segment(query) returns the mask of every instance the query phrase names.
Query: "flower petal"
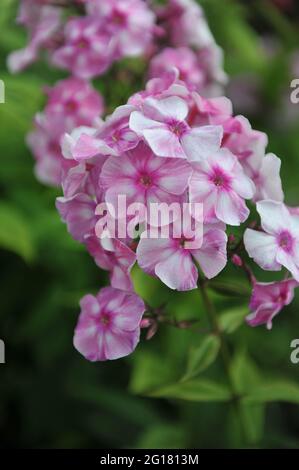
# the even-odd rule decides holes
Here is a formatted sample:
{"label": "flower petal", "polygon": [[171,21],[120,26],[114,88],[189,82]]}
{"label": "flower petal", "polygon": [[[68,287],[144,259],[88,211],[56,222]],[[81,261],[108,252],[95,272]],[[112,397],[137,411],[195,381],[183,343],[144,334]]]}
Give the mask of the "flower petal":
{"label": "flower petal", "polygon": [[113,360],[121,358],[126,356],[132,353],[135,349],[139,341],[140,335],[140,328],[135,329],[137,330],[131,331],[120,331],[116,330],[107,332],[104,337],[104,348],[106,359]]}
{"label": "flower petal", "polygon": [[222,230],[212,228],[206,230],[203,237],[203,244],[199,250],[190,251],[199,264],[206,277],[210,279],[216,276],[223,270],[226,265],[227,261],[227,254],[226,249],[227,241],[227,237],[224,231]]}
{"label": "flower petal", "polygon": [[193,161],[200,161],[214,152],[220,148],[221,143],[223,135],[223,128],[220,126],[203,126],[199,128],[193,128],[182,136],[181,139],[182,146],[187,156],[188,160]]}
{"label": "flower petal", "polygon": [[141,135],[142,135],[144,130],[147,129],[151,129],[156,128],[161,126],[161,123],[159,122],[144,116],[141,112],[137,111],[133,111],[130,116],[129,122],[129,126],[132,131],[136,132],[136,134]]}
{"label": "flower petal", "polygon": [[275,237],[266,233],[256,231],[251,229],[246,229],[244,236],[244,241],[245,247],[250,257],[253,258],[256,263],[264,269],[267,270],[277,271],[281,270],[281,265],[277,262],[276,258],[278,249]]}
{"label": "flower petal", "polygon": [[177,161],[173,159],[163,159],[163,165],[161,165],[156,173],[156,183],[159,187],[172,194],[181,195],[187,188],[189,179],[192,173],[192,169],[190,165],[186,162],[182,160]]}
{"label": "flower petal", "polygon": [[188,113],[188,107],[186,102],[182,99],[176,96],[171,96],[166,98],[158,100],[154,98],[147,98],[144,103],[144,109],[147,115],[152,115],[154,120],[155,119],[163,122],[166,119],[172,118],[180,121],[184,121]]}
{"label": "flower petal", "polygon": [[169,288],[174,289],[181,291],[185,291],[195,289],[197,288],[198,272],[196,268],[188,251],[178,249],[176,252],[175,252],[165,260],[157,264],[155,268],[155,273]]}
{"label": "flower petal", "polygon": [[138,245],[136,253],[137,255],[137,261],[140,267],[147,273],[154,275],[155,273],[155,268],[156,264],[172,255],[175,251],[173,247],[172,241],[168,238],[155,238],[157,239],[150,238],[150,232],[145,232],[140,241]]}
{"label": "flower petal", "polygon": [[232,191],[219,191],[216,204],[215,211],[217,218],[227,224],[235,226],[238,226],[248,218],[250,212],[245,203],[243,199],[236,193]]}
{"label": "flower petal", "polygon": [[288,253],[284,250],[283,249],[279,249],[276,257],[276,261],[289,270],[292,274],[295,280],[299,282],[299,266],[296,262],[292,253]]}
{"label": "flower petal", "polygon": [[161,124],[159,128],[152,129],[148,129],[144,130],[143,134],[146,141],[152,150],[156,155],[161,157],[182,158],[186,159],[186,155],[182,147],[178,136],[174,133],[165,125]]}
{"label": "flower petal", "polygon": [[268,200],[257,202],[257,210],[260,215],[262,228],[269,234],[276,234],[285,229],[291,227],[291,217],[287,209],[283,203]]}

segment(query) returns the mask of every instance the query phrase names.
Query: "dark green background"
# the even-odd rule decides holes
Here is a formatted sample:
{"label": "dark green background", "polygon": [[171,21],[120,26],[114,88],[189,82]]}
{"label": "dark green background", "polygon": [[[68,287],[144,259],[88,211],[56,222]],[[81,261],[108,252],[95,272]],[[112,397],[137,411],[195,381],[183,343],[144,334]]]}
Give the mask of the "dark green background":
{"label": "dark green background", "polygon": [[[24,143],[24,135],[29,131],[34,113],[43,108],[44,99],[41,89],[44,84],[51,84],[66,75],[40,62],[18,76],[10,76],[5,65],[7,53],[26,44],[24,32],[14,25],[16,1],[1,0],[0,19],[0,78],[6,83],[6,103],[0,105],[0,253],[1,273],[0,336],[6,343],[6,365],[0,365],[0,447],[4,448],[179,447],[299,447],[299,366],[290,363],[290,341],[299,336],[299,298],[275,319],[273,330],[269,332],[263,327],[252,329],[239,320],[247,304],[246,281],[238,270],[231,266],[220,276],[220,281],[240,286],[241,292],[233,298],[210,291],[220,317],[224,311],[233,332],[226,336],[232,358],[231,369],[236,386],[242,396],[259,395],[253,402],[244,402],[239,409],[246,435],[241,434],[239,421],[230,402],[219,399],[219,387],[226,382],[222,361],[218,358],[186,386],[178,383],[186,371],[190,349],[200,347],[205,335],[197,330],[185,332],[163,324],[152,341],[142,340],[135,353],[126,359],[104,363],[89,363],[75,351],[72,345],[72,336],[79,311],[78,302],[84,294],[96,291],[108,282],[106,273],[100,272],[82,247],[70,238],[55,209],[54,201],[59,192],[40,185],[33,176],[33,160]],[[255,127],[269,134],[269,151],[275,152],[282,160],[282,176],[288,204],[299,205],[298,177],[299,165],[299,118],[290,122],[289,115],[299,113],[289,101],[291,74],[290,69],[291,55],[299,45],[298,17],[295,12],[288,16],[282,14],[267,1],[240,2],[227,0],[207,0],[202,2],[218,42],[225,50],[225,68],[230,75],[254,76],[259,84],[257,109],[250,117]],[[206,314],[198,292],[174,293],[135,269],[134,276],[137,291],[155,306],[166,301],[169,316],[179,318],[199,318],[199,328],[206,328]],[[142,87],[142,73],[146,65],[138,61],[126,61],[110,70],[108,77],[96,81],[94,85],[104,93],[109,111],[125,101],[132,92]],[[275,52],[270,58],[261,46],[261,36],[270,35],[278,45]],[[203,380],[215,384],[216,389],[202,393]],[[261,279],[271,279],[271,274],[258,273]],[[154,393],[167,398],[148,397]]]}

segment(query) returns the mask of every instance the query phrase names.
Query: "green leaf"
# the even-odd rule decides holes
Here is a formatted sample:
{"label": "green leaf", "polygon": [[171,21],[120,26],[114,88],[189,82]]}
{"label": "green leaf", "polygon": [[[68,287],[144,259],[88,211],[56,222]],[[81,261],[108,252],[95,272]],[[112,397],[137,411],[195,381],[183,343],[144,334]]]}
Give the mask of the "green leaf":
{"label": "green leaf", "polygon": [[[236,390],[242,397],[240,401],[240,406],[239,411],[243,422],[247,440],[253,444],[258,442],[262,438],[264,426],[265,411],[265,407],[263,404],[249,403],[246,399],[246,394],[257,388],[260,385],[262,378],[260,373],[255,364],[244,350],[238,352],[235,356],[231,366],[231,370],[232,376]],[[235,423],[235,427],[238,428],[238,432],[240,432],[239,423]]]}
{"label": "green leaf", "polygon": [[245,403],[241,401],[240,411],[242,415],[243,422],[245,423],[245,426],[247,438],[250,443],[256,443],[261,440],[263,436],[265,416],[265,408],[264,404],[253,404]]}
{"label": "green leaf", "polygon": [[256,403],[277,402],[282,401],[292,403],[299,404],[299,384],[285,379],[272,379],[270,377],[267,383],[262,383],[251,390],[248,395],[244,398],[244,402],[251,403]]}
{"label": "green leaf", "polygon": [[34,249],[29,225],[21,214],[17,211],[13,205],[6,203],[0,203],[0,218],[1,222],[0,229],[0,246],[5,249],[10,250],[21,256],[27,261],[31,261],[34,254]]}
{"label": "green leaf", "polygon": [[260,373],[255,364],[247,354],[245,351],[238,351],[235,356],[232,362],[231,367],[231,372],[234,385],[237,391],[241,395],[246,394],[250,390],[254,389],[257,385],[261,383],[261,377]]}
{"label": "green leaf", "polygon": [[230,446],[234,448],[244,446],[244,436],[247,444],[255,445],[262,439],[264,426],[265,412],[265,404],[247,404],[240,402],[240,405],[237,410],[233,407],[228,410],[228,417],[227,428],[228,438],[230,442]]}
{"label": "green leaf", "polygon": [[190,354],[186,373],[182,380],[185,381],[193,378],[201,372],[207,368],[215,361],[219,351],[220,347],[220,338],[214,335],[210,335],[205,337],[201,343],[197,348],[193,348],[190,352]]}
{"label": "green leaf", "polygon": [[195,379],[187,382],[183,382],[167,386],[150,393],[149,396],[157,398],[182,399],[183,400],[198,402],[226,401],[230,400],[231,396],[229,389],[226,385],[214,382],[204,379]]}
{"label": "green leaf", "polygon": [[131,392],[137,394],[143,394],[151,391],[152,390],[172,382],[172,381],[177,379],[177,374],[174,363],[170,363],[169,358],[162,360],[159,354],[143,350],[133,358],[133,370],[129,387]]}
{"label": "green leaf", "polygon": [[242,306],[244,307],[239,307],[233,308],[221,314],[220,318],[219,319],[219,325],[222,331],[223,331],[229,334],[234,332],[235,331],[244,323],[244,319],[246,315],[248,312],[248,307],[246,306]]}

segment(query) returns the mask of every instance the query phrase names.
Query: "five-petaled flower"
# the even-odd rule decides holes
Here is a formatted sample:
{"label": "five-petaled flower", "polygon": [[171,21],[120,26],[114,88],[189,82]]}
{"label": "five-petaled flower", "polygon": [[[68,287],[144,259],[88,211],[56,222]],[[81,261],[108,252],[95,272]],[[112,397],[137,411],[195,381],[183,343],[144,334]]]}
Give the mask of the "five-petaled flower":
{"label": "five-petaled flower", "polygon": [[120,194],[127,197],[127,204],[140,203],[147,207],[154,203],[166,203],[170,205],[174,202],[182,202],[186,197],[186,192],[192,169],[186,162],[180,159],[164,158],[158,157],[154,155],[150,148],[141,142],[136,148],[124,153],[121,157],[109,157],[104,164],[102,170],[100,178],[100,182],[105,191],[105,200],[108,204],[112,204],[115,209],[118,204],[118,197]]}
{"label": "five-petaled flower", "polygon": [[218,149],[221,143],[223,131],[221,126],[205,126],[194,128],[190,128],[186,121],[188,110],[188,106],[184,100],[175,96],[159,100],[148,97],[144,102],[142,111],[133,111],[130,118],[130,128],[138,134],[143,137],[154,153],[160,157],[187,158],[191,161],[199,161]]}
{"label": "five-petaled flower", "polygon": [[265,323],[268,329],[272,329],[272,319],[281,311],[283,307],[290,304],[294,297],[294,289],[298,286],[298,282],[292,279],[287,279],[283,281],[267,283],[260,283],[256,282],[254,283],[252,296],[250,302],[250,309],[252,313],[245,318],[250,326],[257,326]]}
{"label": "five-petaled flower", "polygon": [[126,356],[134,351],[139,341],[140,333],[140,324],[142,316],[145,310],[145,305],[141,298],[131,292],[127,292],[111,287],[105,287],[96,296],[90,295],[86,295],[81,301],[81,312],[78,323],[75,330],[74,341],[75,348],[90,361],[100,361],[116,359]]}
{"label": "five-petaled flower", "polygon": [[281,270],[282,266],[288,269],[296,280],[299,281],[299,218],[291,214],[283,203],[268,200],[257,202],[257,210],[261,218],[261,224],[263,231],[247,229],[244,235],[244,241],[246,249],[250,257],[254,259],[256,263],[266,270],[277,271]]}
{"label": "five-petaled flower", "polygon": [[208,155],[207,158],[193,165],[194,171],[190,183],[190,198],[191,202],[203,202],[204,214],[206,221],[213,222],[215,218],[230,225],[239,225],[246,220],[250,212],[245,203],[244,199],[251,199],[255,192],[255,187],[252,181],[246,175],[236,156],[233,155],[228,149],[222,148]]}

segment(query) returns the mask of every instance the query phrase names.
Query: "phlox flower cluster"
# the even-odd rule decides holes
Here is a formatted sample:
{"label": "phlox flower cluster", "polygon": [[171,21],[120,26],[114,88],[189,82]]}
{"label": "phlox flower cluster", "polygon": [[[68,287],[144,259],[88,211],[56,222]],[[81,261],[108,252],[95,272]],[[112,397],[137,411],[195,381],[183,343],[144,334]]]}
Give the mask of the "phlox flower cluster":
{"label": "phlox flower cluster", "polygon": [[200,5],[192,0],[169,0],[165,6],[157,9],[158,24],[163,29],[166,45],[162,50],[157,52],[151,60],[149,70],[149,78],[159,77],[173,67],[176,67],[179,72],[180,79],[184,80],[187,86],[192,89],[198,91],[206,96],[218,96],[222,94],[223,87],[227,82],[227,77],[223,69],[223,53],[221,48],[217,45],[208,25],[204,12]]}
{"label": "phlox flower cluster", "polygon": [[24,49],[14,52],[10,56],[8,62],[11,71],[18,72],[36,60],[42,51],[48,51],[50,62],[60,68],[67,70],[77,77],[87,79],[103,74],[114,62],[124,57],[137,56],[145,53],[151,45],[156,34],[155,15],[143,0],[63,0],[59,1],[51,0],[21,0],[17,21],[28,31],[29,42]]}
{"label": "phlox flower cluster", "polygon": [[45,184],[60,186],[61,180],[61,171],[63,164],[60,146],[62,135],[79,126],[95,126],[94,116],[101,116],[104,110],[102,98],[89,81],[101,76],[116,62],[127,57],[139,57],[149,62],[148,77],[159,77],[168,74],[173,67],[177,68],[181,79],[185,80],[189,90],[197,90],[206,95],[219,95],[226,80],[222,62],[222,51],[216,44],[200,6],[192,0],[171,0],[162,8],[151,2],[137,0],[21,0],[17,22],[27,30],[29,39],[26,47],[11,54],[8,59],[8,65],[11,72],[18,72],[27,67],[41,56],[41,52],[46,52],[50,65],[68,71],[71,77],[58,83],[51,89],[45,90],[49,100],[43,113],[36,114],[34,122],[34,131],[28,136],[28,143],[36,161],[36,174],[39,180]]}
{"label": "phlox flower cluster", "polygon": [[[298,211],[285,206],[280,174],[281,160],[273,154],[266,153],[267,139],[265,134],[253,129],[246,117],[233,115],[232,104],[226,97],[205,98],[193,91],[180,79],[178,70],[173,69],[161,78],[150,79],[144,90],[130,97],[127,103],[119,107],[103,121],[93,128],[78,128],[63,137],[62,148],[66,165],[62,180],[63,196],[57,199],[57,207],[73,238],[83,243],[99,267],[110,272],[111,287],[99,293],[98,297],[87,296],[82,302],[82,311],[75,335],[75,346],[86,357],[92,360],[113,359],[132,352],[138,341],[142,314],[146,308],[139,297],[135,295],[130,273],[135,263],[148,274],[157,278],[171,289],[182,291],[196,289],[203,275],[208,281],[222,272],[230,259],[241,268],[246,266],[242,255],[228,238],[229,228],[245,224],[255,206],[261,220],[246,229],[243,243],[249,256],[264,270],[278,271],[285,267],[289,275],[280,282],[260,283],[251,275],[253,292],[250,304],[251,312],[247,319],[249,325],[254,326],[264,323],[270,328],[274,316],[291,301],[299,281],[299,222]],[[200,203],[203,208],[203,227],[200,244],[189,245],[196,233],[188,238],[183,231],[180,218],[167,221],[170,226],[169,237],[151,237],[149,222],[135,221],[138,226],[136,237],[115,234],[111,237],[102,237],[96,230],[99,220],[97,205],[104,203],[116,207],[119,195],[126,196],[129,203],[140,203],[148,208],[152,203],[173,204]],[[123,223],[129,224],[133,221],[128,217]],[[113,217],[120,217],[116,209]]]}
{"label": "phlox flower cluster", "polygon": [[150,1],[137,0],[21,0],[17,22],[27,30],[29,39],[26,47],[11,54],[8,59],[8,66],[12,72],[18,72],[37,60],[42,51],[47,51],[49,60],[56,67],[67,70],[74,76],[84,79],[90,79],[101,75],[107,71],[113,63],[125,57],[134,57],[143,56],[150,60],[149,77],[158,76],[176,66],[181,76],[189,86],[206,93],[219,93],[218,85],[226,84],[226,76],[223,70],[222,52],[215,42],[201,7],[193,0],[169,0],[163,8]]}
{"label": "phlox flower cluster", "polygon": [[[246,117],[234,115],[231,102],[220,94],[227,79],[222,64],[222,52],[215,42],[201,8],[194,0],[170,0],[163,6],[140,0],[22,0],[17,21],[28,30],[29,41],[25,49],[13,53],[8,61],[11,70],[16,72],[26,67],[46,51],[51,64],[68,71],[70,76],[45,90],[47,101],[44,111],[35,116],[35,127],[27,140],[36,160],[36,175],[44,183],[62,187],[63,195],[57,199],[56,206],[72,237],[85,246],[98,267],[109,272],[111,286],[101,290],[96,296],[88,295],[81,300],[81,312],[74,336],[75,347],[90,361],[120,358],[131,353],[138,344],[141,327],[149,326],[148,307],[134,291],[131,272],[136,263],[146,273],[157,278],[170,289],[181,291],[191,290],[219,275],[230,261],[239,269],[244,269],[253,287],[247,323],[252,326],[264,324],[271,329],[273,318],[292,301],[299,279],[299,210],[286,206],[280,175],[281,161],[275,154],[266,152],[268,140],[264,133],[253,129]],[[91,82],[124,57],[143,57],[149,63],[146,86],[103,119],[104,101]],[[119,196],[125,197],[129,205],[138,204],[147,210],[154,204],[180,207],[182,218],[175,213],[169,219],[156,221],[154,238],[151,223],[142,213],[121,214],[117,209]],[[284,271],[283,280],[265,283],[258,282],[244,257],[244,252],[264,271]],[[189,206],[198,204],[202,207],[200,232],[183,228]],[[124,230],[110,233],[109,224],[103,224],[99,210],[103,204],[107,206],[107,220],[115,219]],[[231,227],[243,227],[244,237],[236,242],[230,234]],[[257,220],[248,222],[250,215]]]}
{"label": "phlox flower cluster", "polygon": [[79,126],[85,126],[89,127],[95,124],[100,118],[104,111],[104,101],[102,97],[93,87],[89,82],[75,77],[71,77],[58,82],[52,87],[45,88],[45,92],[47,96],[48,100],[43,112],[37,114],[34,121],[35,125],[34,130],[29,133],[27,137],[27,143],[33,154],[36,160],[35,171],[37,178],[45,184],[59,186],[61,182],[61,175],[65,168],[66,164],[61,152],[61,138],[65,132],[70,132],[75,128]]}

